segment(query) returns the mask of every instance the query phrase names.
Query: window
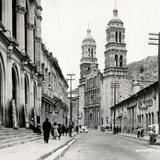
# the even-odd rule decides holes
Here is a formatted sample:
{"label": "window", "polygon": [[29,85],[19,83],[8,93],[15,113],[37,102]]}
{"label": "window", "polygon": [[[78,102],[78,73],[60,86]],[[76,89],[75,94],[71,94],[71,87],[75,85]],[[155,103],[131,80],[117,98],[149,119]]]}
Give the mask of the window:
{"label": "window", "polygon": [[28,40],[27,35],[27,30],[28,16],[28,7],[26,2],[26,12],[24,16],[24,20],[25,26],[24,24],[25,34],[25,51],[27,51],[27,38]]}
{"label": "window", "polygon": [[115,35],[115,41],[118,42],[118,32],[116,32]]}
{"label": "window", "polygon": [[118,67],[118,57],[119,56],[115,55],[115,67]]}
{"label": "window", "polygon": [[119,41],[121,44],[121,32],[119,32]]}
{"label": "window", "polygon": [[14,38],[16,39],[17,37],[17,29],[16,31],[17,27],[17,18],[16,7],[17,3],[16,5],[16,0],[12,0],[12,33]]}
{"label": "window", "polygon": [[91,49],[91,57],[93,60],[93,49]]}
{"label": "window", "polygon": [[120,59],[120,66],[122,69],[123,65],[123,56],[121,54]]}
{"label": "window", "polygon": [[152,113],[152,124],[154,124],[154,113]]}

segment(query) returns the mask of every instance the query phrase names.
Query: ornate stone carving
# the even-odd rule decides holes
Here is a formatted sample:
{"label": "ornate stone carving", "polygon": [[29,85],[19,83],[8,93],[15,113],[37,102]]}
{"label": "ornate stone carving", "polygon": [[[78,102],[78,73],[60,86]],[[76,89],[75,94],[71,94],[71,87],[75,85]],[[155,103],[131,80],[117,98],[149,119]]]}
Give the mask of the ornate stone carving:
{"label": "ornate stone carving", "polygon": [[37,6],[37,10],[41,10],[42,12],[42,6],[38,5]]}
{"label": "ornate stone carving", "polygon": [[42,16],[38,15],[37,14],[37,19],[42,20]]}
{"label": "ornate stone carving", "polygon": [[27,23],[27,29],[32,30],[34,30],[35,29],[35,25],[30,23]]}
{"label": "ornate stone carving", "polygon": [[25,14],[27,10],[26,9],[25,7],[19,5],[17,6],[16,7],[16,11],[22,14]]}
{"label": "ornate stone carving", "polygon": [[42,43],[42,41],[41,37],[36,37],[35,35],[35,41],[39,43]]}

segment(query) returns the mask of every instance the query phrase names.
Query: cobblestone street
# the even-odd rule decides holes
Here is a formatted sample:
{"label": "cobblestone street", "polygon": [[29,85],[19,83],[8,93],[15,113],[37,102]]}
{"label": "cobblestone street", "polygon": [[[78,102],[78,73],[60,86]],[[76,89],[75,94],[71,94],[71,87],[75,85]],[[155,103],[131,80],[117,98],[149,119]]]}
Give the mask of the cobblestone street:
{"label": "cobblestone street", "polygon": [[116,160],[114,159],[123,160],[158,160],[159,158],[160,150],[160,146],[153,146],[149,145],[147,141],[140,140],[127,137],[120,135],[114,135],[110,133],[106,132],[102,133],[99,131],[92,130],[87,134],[80,134],[77,139],[77,142],[73,144],[69,150],[63,155],[65,156],[60,159],[63,160],[98,160],[106,160],[104,159],[111,160]]}

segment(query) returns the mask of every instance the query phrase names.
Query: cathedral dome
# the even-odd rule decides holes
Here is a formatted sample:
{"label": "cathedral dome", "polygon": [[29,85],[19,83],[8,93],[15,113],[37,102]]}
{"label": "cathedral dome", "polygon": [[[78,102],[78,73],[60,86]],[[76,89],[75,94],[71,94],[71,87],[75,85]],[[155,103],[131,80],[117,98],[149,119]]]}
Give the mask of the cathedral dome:
{"label": "cathedral dome", "polygon": [[119,23],[123,24],[123,22],[118,16],[118,10],[115,8],[113,11],[113,17],[109,22],[108,24],[113,23]]}
{"label": "cathedral dome", "polygon": [[87,29],[87,34],[82,43],[94,42],[95,44],[95,41],[93,37],[91,35],[91,30],[89,29]]}

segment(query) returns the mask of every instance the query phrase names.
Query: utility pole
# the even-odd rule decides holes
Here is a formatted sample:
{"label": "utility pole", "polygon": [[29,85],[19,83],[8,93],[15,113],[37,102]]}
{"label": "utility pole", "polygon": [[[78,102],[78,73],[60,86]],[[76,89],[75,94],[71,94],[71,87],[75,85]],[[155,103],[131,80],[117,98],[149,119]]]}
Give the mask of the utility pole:
{"label": "utility pole", "polygon": [[118,82],[116,80],[116,76],[114,77],[115,79],[113,83],[111,83],[111,88],[113,88],[113,94],[114,102],[113,106],[114,104],[113,113],[113,134],[117,133],[115,131],[116,125],[115,127],[116,115],[116,100],[117,102],[116,98],[117,99],[116,95],[117,93],[117,89],[120,87]]}
{"label": "utility pole", "polygon": [[[154,41],[154,42],[149,42],[149,45],[154,45],[158,46],[158,124],[160,129],[160,31],[158,34],[154,33],[149,33],[150,36],[154,36],[151,38],[149,38],[149,40]],[[156,42],[155,44],[155,40]]]}
{"label": "utility pole", "polygon": [[72,122],[72,81],[76,79],[71,78],[76,75],[74,74],[67,74],[67,76],[71,77],[68,79],[66,79],[70,81],[70,122]]}

